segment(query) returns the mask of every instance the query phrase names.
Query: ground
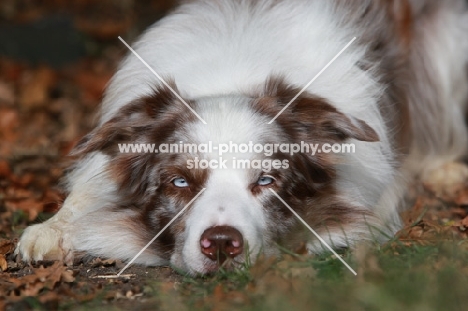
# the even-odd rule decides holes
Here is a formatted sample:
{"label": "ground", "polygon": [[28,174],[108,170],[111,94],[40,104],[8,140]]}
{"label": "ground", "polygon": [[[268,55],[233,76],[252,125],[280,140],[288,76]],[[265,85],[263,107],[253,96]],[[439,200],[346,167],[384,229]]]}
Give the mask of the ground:
{"label": "ground", "polygon": [[[367,244],[339,254],[358,272],[356,277],[331,255],[312,256],[285,250],[280,258],[259,258],[255,264],[233,272],[220,271],[217,275],[196,278],[188,277],[168,267],[130,267],[120,279],[114,276],[124,266],[120,261],[88,257],[75,260],[71,267],[58,262],[39,262],[25,265],[13,252],[17,240],[27,225],[45,220],[56,212],[65,197],[58,186],[60,178],[70,163],[66,155],[79,138],[90,130],[105,86],[126,50],[116,38],[120,34],[130,41],[143,28],[171,7],[171,1],[102,1],[80,0],[15,1],[4,0],[0,7],[0,126],[0,310],[56,310],[121,309],[282,310],[286,309],[353,310],[460,310],[468,306],[468,230],[468,166],[463,161],[448,164],[423,181],[417,181],[409,187],[406,202],[407,212],[402,213],[406,227],[385,245]],[[29,40],[39,34],[43,40],[38,39],[36,53],[27,53]],[[61,24],[60,31],[49,36],[36,29],[57,29],[55,22]],[[65,44],[59,40],[62,36],[74,39]],[[55,42],[52,49],[43,42]],[[22,41],[11,33],[21,34]]]}

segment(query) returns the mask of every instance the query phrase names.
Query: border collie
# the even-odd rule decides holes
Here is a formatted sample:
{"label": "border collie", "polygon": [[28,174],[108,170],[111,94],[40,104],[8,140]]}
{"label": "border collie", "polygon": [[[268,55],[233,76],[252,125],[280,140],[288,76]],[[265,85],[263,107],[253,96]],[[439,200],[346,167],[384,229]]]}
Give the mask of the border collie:
{"label": "border collie", "polygon": [[[214,272],[221,266],[235,267],[261,253],[269,256],[278,254],[280,246],[294,250],[302,245],[311,253],[323,252],[323,245],[301,223],[284,203],[289,206],[333,248],[347,248],[362,240],[383,242],[400,229],[399,206],[408,179],[465,154],[468,144],[464,117],[467,99],[468,20],[464,0],[260,0],[199,0],[187,2],[148,29],[132,47],[154,72],[130,52],[108,86],[103,100],[100,120],[96,128],[79,142],[72,153],[77,160],[66,178],[67,197],[60,211],[48,221],[27,228],[16,248],[24,260],[60,259],[69,263],[77,252],[129,261],[186,206],[187,208],[134,262],[145,265],[172,265],[193,275]],[[193,144],[214,146],[239,144],[313,146],[353,144],[354,153],[286,152],[277,149],[269,154],[234,148],[221,155],[226,167],[201,167],[202,161],[212,164],[219,158],[219,150],[191,150],[187,152],[121,152],[122,144],[178,145]],[[235,167],[228,164],[237,160],[250,162],[251,166]],[[269,167],[255,165],[266,161],[273,161]],[[342,50],[355,37],[355,41]]]}

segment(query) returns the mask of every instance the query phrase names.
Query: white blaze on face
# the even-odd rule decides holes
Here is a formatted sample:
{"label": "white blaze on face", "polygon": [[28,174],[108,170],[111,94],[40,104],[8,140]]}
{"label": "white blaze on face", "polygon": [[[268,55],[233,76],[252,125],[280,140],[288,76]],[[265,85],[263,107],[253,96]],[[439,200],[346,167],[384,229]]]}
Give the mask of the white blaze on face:
{"label": "white blaze on face", "polygon": [[242,234],[244,241],[244,253],[240,255],[242,259],[247,252],[255,254],[259,251],[262,245],[262,236],[266,226],[263,212],[263,208],[260,203],[252,194],[248,188],[248,182],[246,179],[248,172],[240,170],[213,170],[206,185],[206,189],[202,196],[194,203],[186,223],[186,238],[183,250],[183,255],[184,261],[191,271],[203,272],[204,262],[209,259],[201,253],[200,240],[203,233],[206,229],[216,226],[229,226],[235,228]]}
{"label": "white blaze on face", "polygon": [[[217,169],[210,169],[208,180],[204,186],[206,190],[194,203],[189,213],[186,223],[185,241],[182,252],[182,258],[189,271],[196,272],[205,272],[206,264],[210,260],[201,253],[200,238],[206,229],[216,226],[229,226],[235,228],[242,234],[244,241],[244,251],[239,260],[243,261],[247,253],[255,256],[262,248],[264,232],[266,228],[266,218],[260,201],[252,193],[249,186],[257,180],[259,173],[246,168],[232,168],[234,158],[250,160],[258,157],[260,155],[243,153],[229,153],[221,155],[227,162],[227,168]],[[263,143],[268,135],[275,130],[274,125],[268,125],[268,118],[254,113],[248,106],[249,98],[230,98],[216,99],[197,101],[197,110],[207,123],[207,126],[199,122],[190,125],[186,132],[193,142],[206,144],[211,141],[215,147],[222,143],[227,144],[231,141],[238,144],[245,143]],[[217,149],[210,154],[203,154],[204,159],[220,159]]]}

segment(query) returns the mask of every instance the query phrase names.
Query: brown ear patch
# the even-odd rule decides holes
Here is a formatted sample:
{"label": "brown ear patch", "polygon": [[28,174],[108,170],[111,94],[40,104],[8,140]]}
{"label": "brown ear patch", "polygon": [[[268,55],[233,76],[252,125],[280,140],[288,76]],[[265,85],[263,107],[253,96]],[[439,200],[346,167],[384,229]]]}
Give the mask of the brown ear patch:
{"label": "brown ear patch", "polygon": [[[325,99],[304,92],[290,104],[288,108],[276,119],[276,122],[285,129],[287,133],[292,133],[291,128],[296,130],[301,129],[306,131],[310,137],[329,139],[336,141],[343,141],[350,138],[368,142],[375,142],[379,141],[379,136],[365,121],[346,115],[338,110]],[[265,114],[272,118],[276,116],[278,112],[300,93],[301,90],[285,83],[282,78],[272,78],[267,81],[264,90],[264,96],[254,104],[254,108],[257,112]]]}
{"label": "brown ear patch", "polygon": [[[150,138],[151,143],[157,143],[168,137],[176,130],[179,123],[194,120],[194,117],[184,104],[178,99],[168,87],[164,86],[160,86],[153,90],[151,94],[138,99],[124,106],[115,114],[113,118],[98,127],[81,139],[72,151],[71,155],[78,157],[92,152],[99,151],[111,155],[115,155],[118,151],[118,143],[137,143],[144,136]],[[171,88],[177,92],[177,88],[173,82],[170,82]],[[192,102],[185,100],[189,105],[193,106]]]}
{"label": "brown ear patch", "polygon": [[[171,114],[178,115],[184,112],[187,108],[184,103],[180,101],[174,93],[175,92],[179,95],[179,91],[174,81],[169,79],[168,78],[167,83],[170,86],[162,85],[158,87],[159,88],[154,89],[151,95],[141,98],[140,102],[142,103],[145,110],[148,116],[154,119],[159,118],[164,114]],[[193,108],[194,105],[192,101],[185,99],[184,100],[186,104]]]}
{"label": "brown ear patch", "polygon": [[375,142],[380,140],[376,132],[365,122],[356,118],[347,116],[338,110],[323,99],[319,98],[306,98],[304,97],[291,104],[292,113],[298,118],[298,120],[310,130],[314,132],[320,132],[321,136],[332,137],[342,141],[351,138],[368,142]]}

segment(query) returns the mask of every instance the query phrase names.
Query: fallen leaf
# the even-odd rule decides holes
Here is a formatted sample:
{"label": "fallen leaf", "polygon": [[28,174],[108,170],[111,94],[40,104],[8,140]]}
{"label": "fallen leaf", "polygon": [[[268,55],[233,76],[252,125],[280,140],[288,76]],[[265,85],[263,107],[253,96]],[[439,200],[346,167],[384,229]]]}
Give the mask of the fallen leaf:
{"label": "fallen leaf", "polygon": [[8,239],[0,239],[0,254],[3,255],[7,255],[13,252],[15,248],[15,243],[12,241]]}
{"label": "fallen leaf", "polygon": [[63,270],[61,274],[61,281],[67,283],[69,283],[74,282],[75,278],[74,279],[73,271],[71,270]]}
{"label": "fallen leaf", "polygon": [[39,293],[44,287],[44,283],[39,281],[34,281],[36,282],[27,282],[22,290],[20,290],[22,296],[37,296]]}
{"label": "fallen leaf", "polygon": [[[57,283],[61,280],[62,274],[65,269],[65,267],[59,262],[55,262],[53,266],[46,268],[44,272],[46,273],[45,276],[45,285],[44,287],[48,289],[53,289]],[[39,271],[35,271],[35,273],[39,275]]]}
{"label": "fallen leaf", "polygon": [[0,269],[1,271],[5,271],[8,267],[8,264],[4,254],[0,254]]}

